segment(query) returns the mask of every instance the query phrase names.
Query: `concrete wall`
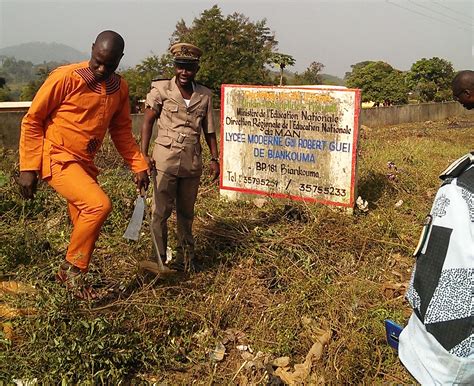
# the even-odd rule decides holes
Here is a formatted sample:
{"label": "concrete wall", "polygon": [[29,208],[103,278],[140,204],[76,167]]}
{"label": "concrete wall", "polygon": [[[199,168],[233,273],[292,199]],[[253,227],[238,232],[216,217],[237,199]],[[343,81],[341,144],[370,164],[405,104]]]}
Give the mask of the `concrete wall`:
{"label": "concrete wall", "polygon": [[[429,103],[410,105],[370,108],[361,110],[360,120],[360,124],[371,127],[380,127],[404,123],[442,120],[451,117],[464,115],[468,114],[474,118],[474,110],[466,111],[458,102],[447,102],[443,103]],[[17,147],[19,136],[20,125],[24,112],[0,112],[0,145],[8,147]],[[135,134],[139,133],[143,118],[143,114],[132,114],[132,121],[133,130]],[[214,120],[218,128],[220,124],[220,110],[214,110]]]}
{"label": "concrete wall", "polygon": [[406,105],[385,107],[378,107],[365,109],[361,109],[360,124],[371,127],[394,125],[404,123],[442,120],[446,118],[468,114],[474,114],[474,111],[469,112],[462,107],[458,102],[433,103],[427,103]]}
{"label": "concrete wall", "polygon": [[21,120],[25,112],[0,112],[0,145],[7,147],[15,147],[18,145],[19,135]]}
{"label": "concrete wall", "polygon": [[[132,114],[132,125],[133,131],[135,134],[139,134],[143,120],[143,114]],[[220,124],[220,110],[218,109],[214,109],[213,112],[214,121],[217,129],[218,131]]]}

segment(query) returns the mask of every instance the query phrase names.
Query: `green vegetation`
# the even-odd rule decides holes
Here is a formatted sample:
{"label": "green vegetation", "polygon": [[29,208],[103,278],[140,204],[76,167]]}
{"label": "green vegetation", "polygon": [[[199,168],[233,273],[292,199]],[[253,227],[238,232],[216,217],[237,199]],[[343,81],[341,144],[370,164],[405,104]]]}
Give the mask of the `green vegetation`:
{"label": "green vegetation", "polygon": [[225,17],[217,5],[209,9],[202,12],[200,17],[194,19],[191,26],[187,26],[184,20],[179,21],[172,36],[172,42],[185,41],[195,44],[203,50],[200,65],[200,70],[197,77],[202,83],[214,91],[215,95],[220,95],[221,84],[269,84],[270,79],[266,65],[271,62],[274,49],[278,46],[274,35],[264,20],[252,22],[244,15],[236,12]]}
{"label": "green vegetation", "polygon": [[362,102],[369,102],[394,104],[407,104],[409,94],[418,101],[425,102],[436,102],[449,101],[453,99],[450,85],[455,74],[452,64],[447,60],[434,57],[430,59],[423,58],[419,60],[412,65],[410,71],[403,72],[396,69],[384,62],[365,61],[357,63],[351,66],[352,71],[345,74],[346,85],[350,87],[362,89]]}
{"label": "green vegetation", "polygon": [[130,101],[132,108],[132,112],[137,112],[135,110],[140,100],[144,99],[149,91],[153,79],[162,79],[171,78],[174,74],[171,55],[167,54],[160,57],[153,55],[144,59],[141,63],[134,67],[121,72],[121,74],[126,80],[129,86],[129,91]]}
{"label": "green vegetation", "polygon": [[413,91],[419,95],[421,101],[428,102],[439,102],[452,100],[451,83],[455,74],[452,64],[449,61],[436,57],[429,59],[423,58],[414,63],[407,75],[407,81]]}
{"label": "green vegetation", "polygon": [[[294,84],[299,85],[297,84],[306,85],[315,85],[322,84],[324,79],[321,72],[324,67],[323,63],[316,62],[312,62],[308,68],[301,74],[296,73],[294,79]],[[333,84],[331,83],[324,83],[327,84]]]}
{"label": "green vegetation", "polygon": [[[215,108],[220,105],[220,89],[222,84],[279,85],[305,85],[312,84],[343,85],[362,89],[362,98],[364,102],[374,102],[378,104],[408,104],[408,98],[424,102],[453,100],[449,85],[455,73],[452,64],[447,60],[435,57],[430,59],[421,59],[414,63],[409,72],[403,72],[382,61],[362,61],[351,66],[352,70],[346,73],[344,80],[330,75],[320,74],[325,65],[315,60],[301,73],[288,72],[288,68],[296,63],[291,55],[278,52],[278,42],[265,19],[252,22],[244,14],[236,13],[225,16],[217,5],[205,10],[188,25],[182,20],[178,21],[174,31],[170,38],[170,44],[180,41],[187,41],[201,47],[204,52],[197,80],[213,90]],[[60,64],[60,60],[70,60],[74,57],[84,58],[83,54],[59,44],[43,45],[37,42],[34,46],[22,45],[22,57],[29,51],[34,58],[38,44],[46,52],[56,51],[48,57],[50,61],[35,66],[31,61],[19,60],[9,56],[13,50],[0,51],[0,80],[5,78],[6,84],[0,83],[0,101],[17,100],[31,100],[49,72]],[[134,67],[125,70],[121,73],[129,84],[132,112],[137,112],[139,101],[145,98],[152,80],[156,78],[171,78],[174,74],[171,57],[169,53],[159,55],[153,54]],[[271,69],[272,65],[278,68],[278,76]],[[64,59],[58,59],[57,52],[61,52]]]}
{"label": "green vegetation", "polygon": [[283,84],[283,77],[284,69],[289,66],[293,66],[295,63],[295,59],[291,56],[286,54],[278,53],[273,53],[271,56],[270,60],[271,64],[275,65],[276,66],[280,68],[279,85],[282,86]]}
{"label": "green vegetation", "polygon": [[[363,127],[360,134],[358,192],[369,204],[369,212],[356,211],[353,216],[323,206],[270,199],[261,207],[250,198],[246,201],[228,202],[220,200],[217,187],[204,175],[196,209],[195,234],[202,271],[189,277],[155,278],[137,270],[138,262],[151,256],[151,244],[147,222],[139,242],[127,242],[122,236],[132,212],[135,193],[130,174],[108,142],[97,158],[102,171],[100,182],[114,203],[114,209],[104,226],[91,266],[90,279],[98,287],[111,289],[108,296],[94,303],[79,303],[54,281],[54,274],[65,253],[70,230],[65,202],[43,183],[34,201],[22,202],[13,181],[17,152],[5,149],[0,150],[0,236],[0,273],[3,280],[15,280],[35,286],[36,294],[0,295],[0,312],[5,306],[24,311],[25,316],[3,317],[0,329],[0,381],[36,379],[41,383],[73,383],[166,382],[170,384],[238,384],[277,382],[271,366],[249,358],[259,355],[267,361],[287,355],[291,364],[302,363],[313,342],[301,317],[311,318],[318,327],[329,326],[332,334],[321,358],[312,364],[310,379],[335,384],[414,383],[392,349],[386,344],[383,320],[388,317],[402,324],[408,319],[409,309],[403,298],[413,262],[411,254],[439,183],[437,175],[447,164],[468,151],[474,140],[473,123],[462,119],[382,128]],[[221,360],[216,359],[216,347],[225,354]]]}
{"label": "green vegetation", "polygon": [[54,62],[46,62],[35,66],[31,61],[17,60],[13,57],[7,57],[0,60],[0,78],[4,79],[5,83],[0,88],[0,101],[20,100],[24,101],[28,101],[32,100],[37,91],[46,78],[50,71],[64,63]]}
{"label": "green vegetation", "polygon": [[362,90],[362,102],[373,102],[393,104],[404,104],[408,102],[408,94],[409,90],[406,84],[404,74],[400,71],[395,69],[387,63],[380,61],[374,62],[368,61],[355,64],[352,67],[352,72],[346,74],[346,86],[353,88],[358,88]]}

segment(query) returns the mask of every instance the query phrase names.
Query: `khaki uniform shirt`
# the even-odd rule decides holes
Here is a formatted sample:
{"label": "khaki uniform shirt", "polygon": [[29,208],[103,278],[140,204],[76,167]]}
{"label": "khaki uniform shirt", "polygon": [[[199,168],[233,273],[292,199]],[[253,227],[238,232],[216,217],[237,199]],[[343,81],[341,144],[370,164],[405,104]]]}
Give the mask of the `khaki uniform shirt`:
{"label": "khaki uniform shirt", "polygon": [[201,132],[208,133],[215,133],[212,115],[212,107],[211,90],[196,83],[189,105],[187,106],[175,82],[175,76],[170,80],[161,80],[153,81],[151,89],[146,98],[146,106],[155,110],[159,115],[157,122],[157,134],[153,156],[158,170],[180,177],[196,177],[202,174],[202,162],[200,138]]}

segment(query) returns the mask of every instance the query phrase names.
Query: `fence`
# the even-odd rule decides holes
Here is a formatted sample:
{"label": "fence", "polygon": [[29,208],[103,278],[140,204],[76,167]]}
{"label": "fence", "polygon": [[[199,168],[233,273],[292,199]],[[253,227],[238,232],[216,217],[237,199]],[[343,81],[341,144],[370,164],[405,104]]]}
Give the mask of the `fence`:
{"label": "fence", "polygon": [[[428,103],[361,109],[360,120],[360,124],[371,127],[381,127],[405,123],[441,120],[452,117],[468,115],[474,117],[474,110],[467,112],[458,102],[445,102],[443,103]],[[6,147],[16,147],[18,143],[21,120],[25,112],[0,112],[0,145]],[[143,114],[132,114],[132,126],[135,134],[139,133],[143,117]],[[214,119],[217,125],[219,125],[220,119],[220,110],[214,110]]]}

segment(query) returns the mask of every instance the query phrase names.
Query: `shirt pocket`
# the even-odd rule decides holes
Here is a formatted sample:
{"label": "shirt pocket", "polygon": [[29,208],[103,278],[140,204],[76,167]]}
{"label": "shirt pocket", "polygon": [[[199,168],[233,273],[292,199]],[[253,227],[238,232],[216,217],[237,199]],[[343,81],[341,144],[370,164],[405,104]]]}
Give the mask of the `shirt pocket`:
{"label": "shirt pocket", "polygon": [[164,110],[170,113],[177,113],[178,111],[178,104],[174,102],[169,101],[165,101],[165,102],[163,105],[163,110]]}
{"label": "shirt pocket", "polygon": [[166,124],[164,125],[169,124],[170,126],[177,121],[177,117],[179,110],[178,103],[174,102],[168,100],[164,102],[161,113],[162,117],[169,121],[167,122],[169,123],[163,122]]}
{"label": "shirt pocket", "polygon": [[207,110],[204,108],[199,108],[196,110],[196,114],[197,116],[202,118],[206,116]]}
{"label": "shirt pocket", "polygon": [[195,130],[199,131],[200,128],[202,128],[202,122],[205,118],[207,113],[207,109],[203,108],[198,108],[195,112],[195,121],[196,125]]}

